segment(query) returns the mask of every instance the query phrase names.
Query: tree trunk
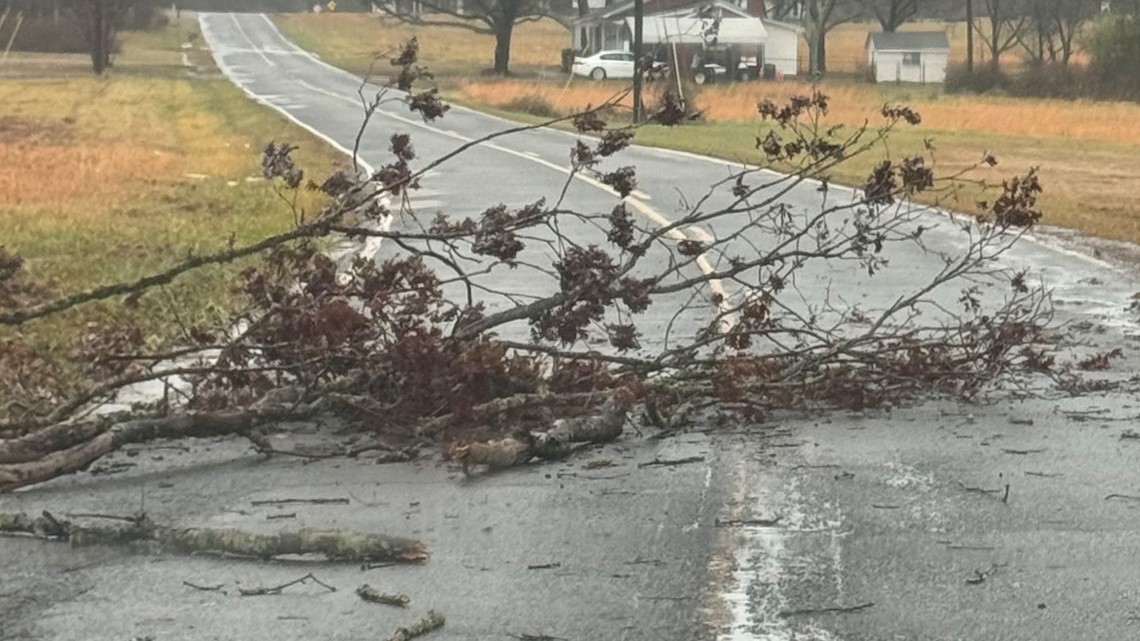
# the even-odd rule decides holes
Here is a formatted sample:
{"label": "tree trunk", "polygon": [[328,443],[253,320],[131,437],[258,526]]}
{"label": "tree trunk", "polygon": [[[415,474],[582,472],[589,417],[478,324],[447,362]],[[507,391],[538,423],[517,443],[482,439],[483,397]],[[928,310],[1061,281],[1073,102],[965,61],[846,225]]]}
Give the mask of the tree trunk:
{"label": "tree trunk", "polygon": [[827,74],[826,51],[826,31],[821,30],[818,36],[818,58],[817,62],[818,66],[818,72],[822,75]]}
{"label": "tree trunk", "polygon": [[989,44],[991,58],[990,62],[993,73],[1000,73],[1000,57],[1001,53],[1000,49],[999,38],[1001,34],[1001,24],[1000,19],[994,17],[996,13],[992,12],[990,20],[991,26],[991,34]]}
{"label": "tree trunk", "polygon": [[105,24],[107,19],[104,0],[92,0],[91,46],[91,56],[94,73],[101,76],[106,69],[107,63],[105,34],[107,30]]}
{"label": "tree trunk", "polygon": [[807,35],[808,39],[809,59],[809,72],[812,76],[817,74],[821,75],[825,74],[827,70],[826,63],[826,33],[821,29],[813,28],[809,28]]}
{"label": "tree trunk", "polygon": [[[589,5],[587,0],[577,0],[578,17],[583,18],[589,13]],[[588,40],[588,30],[585,26],[579,29],[579,42],[582,44],[581,49],[583,50],[587,49],[589,45]]]}
{"label": "tree trunk", "polygon": [[967,27],[967,71],[972,74],[974,70],[974,43],[973,39],[974,33],[973,0],[967,0],[966,5],[966,9],[967,15],[966,19]]}
{"label": "tree trunk", "polygon": [[509,74],[509,63],[511,46],[514,24],[513,20],[509,20],[495,26],[495,40],[494,63],[493,71],[495,75],[505,76]]}

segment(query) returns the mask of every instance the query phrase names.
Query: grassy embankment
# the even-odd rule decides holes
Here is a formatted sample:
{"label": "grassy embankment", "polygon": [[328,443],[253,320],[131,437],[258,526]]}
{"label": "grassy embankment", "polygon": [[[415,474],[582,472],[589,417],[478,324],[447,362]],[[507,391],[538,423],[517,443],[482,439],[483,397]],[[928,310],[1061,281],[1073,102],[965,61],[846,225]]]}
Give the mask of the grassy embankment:
{"label": "grassy embankment", "polygon": [[[885,153],[895,158],[923,150],[926,139],[933,141],[940,174],[947,175],[976,163],[987,150],[999,157],[999,166],[969,176],[992,181],[1038,166],[1046,189],[1042,202],[1049,224],[1076,228],[1098,236],[1140,242],[1140,201],[1133,196],[1140,187],[1140,105],[1128,103],[1016,99],[998,96],[947,96],[934,86],[879,86],[848,80],[827,80],[819,88],[833,98],[827,122],[849,126],[882,122],[878,114],[884,103],[907,102],[924,116],[920,128],[904,127],[893,133],[887,148],[855,158],[838,168],[834,180],[858,185]],[[515,33],[514,79],[480,77],[490,65],[493,39],[446,27],[412,27],[362,14],[324,15],[280,16],[279,23],[289,35],[331,63],[357,72],[367,68],[375,52],[390,51],[412,34],[419,37],[423,62],[438,71],[448,98],[518,118],[535,120],[533,111],[564,113],[603,101],[622,89],[621,81],[597,83],[581,78],[566,79],[557,68],[559,52],[568,43],[569,34],[553,21],[521,25]],[[757,101],[766,97],[777,101],[812,89],[806,82],[709,85],[695,99],[707,121],[678,128],[645,127],[638,132],[637,142],[692,151],[737,160],[759,160],[753,143],[760,129],[755,110]],[[839,71],[855,71],[863,58],[862,50],[869,24],[841,26],[829,40],[829,66]],[[909,25],[910,29],[949,28],[955,59],[964,58],[964,25]],[[971,210],[974,194],[966,190],[957,206]]]}
{"label": "grassy embankment", "polygon": [[[137,277],[170,266],[189,253],[202,254],[289,228],[293,216],[260,176],[260,153],[265,142],[286,140],[300,145],[298,160],[320,177],[339,157],[331,148],[248,98],[215,72],[208,52],[195,48],[186,53],[198,74],[183,66],[181,44],[198,31],[196,23],[183,22],[155,32],[123,34],[123,50],[110,77],[92,78],[84,56],[23,54],[0,80],[0,245],[25,257],[28,274],[60,295]],[[50,354],[64,354],[87,321],[138,318],[155,342],[169,334],[171,301],[178,301],[179,321],[191,323],[231,304],[233,279],[242,265],[229,265],[189,275],[143,299],[139,310],[126,310],[118,301],[85,307],[72,313],[19,328]],[[320,204],[312,194],[303,194],[300,203],[311,208]],[[0,329],[0,340],[14,332]]]}

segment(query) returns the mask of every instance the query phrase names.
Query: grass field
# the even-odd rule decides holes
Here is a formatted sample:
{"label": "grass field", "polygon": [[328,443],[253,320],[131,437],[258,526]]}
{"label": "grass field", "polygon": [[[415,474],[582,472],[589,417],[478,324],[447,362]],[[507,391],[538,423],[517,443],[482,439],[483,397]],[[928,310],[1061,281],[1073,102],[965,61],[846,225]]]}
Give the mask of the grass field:
{"label": "grass field", "polygon": [[[821,83],[821,90],[833,97],[828,122],[848,126],[880,122],[879,112],[885,103],[908,103],[923,115],[923,125],[894,132],[888,149],[847,162],[833,178],[852,185],[862,182],[870,168],[887,152],[895,157],[924,149],[924,140],[932,139],[941,171],[948,174],[973,164],[987,151],[998,155],[1000,166],[972,176],[992,181],[1039,166],[1046,191],[1042,199],[1049,224],[1071,227],[1104,237],[1140,242],[1140,202],[1134,196],[1140,186],[1140,104],[1126,103],[1019,99],[996,96],[944,96],[937,86],[873,85],[835,78]],[[442,80],[449,98],[476,107],[491,108],[507,116],[525,119],[539,113],[568,113],[590,104],[597,105],[623,89],[622,82],[597,83],[580,78],[569,79],[552,69],[553,78],[521,77],[502,79],[479,77],[473,72],[488,67],[490,44],[453,29],[439,27],[414,29],[423,44],[423,61],[434,69],[455,70],[457,75]],[[707,119],[703,123],[670,129],[647,127],[639,132],[637,141],[737,160],[759,160],[753,142],[759,129],[755,103],[765,97],[778,102],[813,89],[804,81],[708,86],[695,100]],[[279,20],[287,32],[334,64],[357,70],[367,66],[371,50],[396,44],[413,31],[395,22],[358,14],[290,16]],[[833,70],[853,71],[862,66],[864,41],[871,25],[860,23],[839,26],[829,37],[828,61]],[[555,61],[570,36],[558,25],[544,23],[520,30],[518,56],[527,61]],[[965,57],[965,24],[915,23],[906,29],[946,29],[957,61]],[[1002,63],[1015,64],[1018,57],[1012,53]],[[962,208],[972,207],[971,200],[963,197]],[[369,48],[355,43],[376,43]]]}
{"label": "grass field", "polygon": [[[357,13],[325,14],[285,14],[274,17],[284,33],[304,48],[318,52],[326,62],[359,74],[365,74],[374,60],[378,59],[376,71],[385,74],[390,68],[386,61],[412,36],[418,37],[421,64],[425,64],[435,73],[443,77],[477,76],[485,73],[493,67],[494,38],[490,35],[476,33],[461,27],[420,27],[402,24],[397,20]],[[513,73],[531,76],[547,73],[560,74],[560,49],[569,46],[567,30],[552,19],[519,25],[513,32],[510,66]]]}
{"label": "grass field", "polygon": [[[186,255],[224,248],[231,240],[248,241],[291,226],[293,216],[260,176],[260,153],[265,142],[287,140],[302,146],[297,159],[320,176],[340,157],[330,147],[250,100],[223,78],[187,77],[178,46],[183,38],[174,26],[165,32],[126,35],[123,54],[109,78],[73,74],[69,62],[39,61],[48,70],[36,77],[0,78],[0,245],[25,257],[28,273],[61,294],[140,276],[174,263]],[[22,327],[48,350],[65,349],[83,323],[101,319],[135,317],[159,340],[166,333],[158,310],[179,299],[182,309],[180,321],[191,322],[229,304],[236,265],[184,277],[160,292],[145,298],[139,310],[127,313],[118,302],[88,307],[75,314]],[[308,208],[320,204],[311,193],[300,200]]]}

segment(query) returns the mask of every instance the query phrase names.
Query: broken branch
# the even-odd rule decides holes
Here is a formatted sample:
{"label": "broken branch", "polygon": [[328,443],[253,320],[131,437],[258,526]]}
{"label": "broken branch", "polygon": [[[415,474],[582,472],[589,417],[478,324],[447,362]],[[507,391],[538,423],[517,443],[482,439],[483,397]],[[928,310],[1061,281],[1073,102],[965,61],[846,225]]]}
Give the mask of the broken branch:
{"label": "broken branch", "polygon": [[154,542],[161,548],[172,552],[225,554],[264,559],[288,555],[320,554],[330,561],[368,562],[373,561],[414,562],[426,560],[428,553],[425,545],[417,540],[345,530],[319,530],[305,529],[268,534],[256,534],[230,528],[175,528],[157,525],[144,515],[124,525],[80,525],[57,519],[45,510],[42,516],[33,518],[24,513],[0,513],[0,533],[29,535],[46,539],[67,541],[74,545],[109,544],[126,544],[138,542]]}
{"label": "broken branch", "polygon": [[388,641],[409,641],[414,638],[427,634],[441,627],[445,624],[445,617],[437,613],[433,610],[429,610],[424,616],[411,626],[399,628],[396,633],[389,637]]}

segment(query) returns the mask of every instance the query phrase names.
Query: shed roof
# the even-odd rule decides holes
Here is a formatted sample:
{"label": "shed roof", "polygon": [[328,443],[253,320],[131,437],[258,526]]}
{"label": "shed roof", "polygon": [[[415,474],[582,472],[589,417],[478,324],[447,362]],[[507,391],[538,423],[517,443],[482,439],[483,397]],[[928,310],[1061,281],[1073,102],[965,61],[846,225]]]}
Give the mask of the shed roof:
{"label": "shed roof", "polygon": [[869,34],[867,46],[872,47],[877,51],[923,51],[950,50],[949,41],[944,31],[915,31],[913,32],[876,33]]}

